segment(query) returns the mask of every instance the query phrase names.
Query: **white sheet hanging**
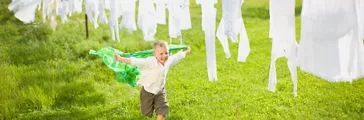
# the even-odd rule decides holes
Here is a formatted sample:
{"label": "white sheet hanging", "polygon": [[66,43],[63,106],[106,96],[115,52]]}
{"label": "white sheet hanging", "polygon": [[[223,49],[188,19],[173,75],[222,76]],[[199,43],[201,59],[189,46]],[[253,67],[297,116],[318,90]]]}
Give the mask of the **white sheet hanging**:
{"label": "white sheet hanging", "polygon": [[119,14],[120,10],[119,7],[116,6],[120,6],[119,0],[109,0],[110,13],[109,22],[110,28],[112,39],[113,40],[115,40],[115,37],[120,43],[119,32],[118,23],[118,19],[120,16],[120,12]]}
{"label": "white sheet hanging", "polygon": [[88,20],[93,23],[95,28],[99,27],[98,26],[97,20],[99,15],[99,2],[101,1],[97,0],[86,0],[84,1],[85,5],[85,12],[87,15]]}
{"label": "white sheet hanging", "polygon": [[214,8],[214,4],[218,3],[217,2],[216,0],[197,0],[195,1],[199,4],[201,4],[202,12],[202,27],[205,32],[205,41],[206,49],[207,63],[208,73],[208,77],[210,81],[213,81],[218,79],[217,76],[216,57],[215,46],[215,35],[216,15],[216,8]]}
{"label": "white sheet hanging", "polygon": [[99,14],[99,18],[100,22],[104,24],[108,24],[108,22],[105,11],[105,7],[106,5],[105,0],[101,0],[101,2],[100,0],[98,6]]}
{"label": "white sheet hanging", "polygon": [[229,47],[228,38],[225,34],[224,32],[225,30],[223,22],[224,24],[224,18],[222,18],[218,27],[218,29],[216,35],[218,39],[222,45],[226,58],[230,58],[231,56]]}
{"label": "white sheet hanging", "polygon": [[298,55],[299,65],[303,71],[309,72],[313,74],[328,80],[329,81],[350,81],[364,76],[364,53],[362,39],[360,39],[360,31],[358,17],[358,12],[356,4],[357,0],[319,0],[321,1],[313,0],[304,0],[303,5],[301,19],[301,38],[299,51]]}
{"label": "white sheet hanging", "polygon": [[47,0],[42,0],[42,7],[43,5],[42,9],[43,7],[42,12],[42,17],[43,23],[46,23],[47,11],[48,7],[47,6]]}
{"label": "white sheet hanging", "polygon": [[41,0],[11,0],[13,1],[9,4],[8,9],[14,12],[16,18],[17,18],[21,21],[25,23],[29,23],[34,21],[35,19],[36,10],[37,6],[41,3]]}
{"label": "white sheet hanging", "polygon": [[[202,24],[202,29],[205,30],[206,25],[204,24],[208,23],[204,21],[209,19],[204,19],[206,14],[208,14],[209,10],[212,11],[214,11],[210,9],[212,9],[211,6],[215,6],[213,5],[217,3],[217,0],[210,0],[212,1],[208,0],[210,1],[200,0],[196,0],[196,4],[201,4],[202,14],[202,21],[201,26]],[[203,11],[208,11],[204,13]]]}
{"label": "white sheet hanging", "polygon": [[356,8],[357,14],[358,23],[360,39],[364,39],[364,1],[362,0],[356,0],[356,6],[357,10]]}
{"label": "white sheet hanging", "polygon": [[241,19],[241,5],[242,5],[240,0],[223,0],[222,8],[223,12],[223,18],[224,20],[222,24],[224,25],[224,31],[225,35],[226,35],[234,42],[238,42],[238,34],[239,30],[238,29],[234,29],[234,25],[238,22],[236,22],[237,19]]}
{"label": "white sheet hanging", "polygon": [[68,22],[68,20],[67,16],[69,13],[70,12],[69,9],[70,8],[69,1],[64,1],[58,0],[58,9],[57,7],[58,11],[58,14],[60,17],[62,21],[62,23]]}
{"label": "white sheet hanging", "polygon": [[246,60],[250,52],[250,48],[248,36],[247,34],[243,20],[243,18],[240,19],[236,22],[241,23],[236,25],[241,27],[239,28],[241,32],[240,33],[240,39],[239,43],[238,54],[237,61],[240,62],[246,62]]}
{"label": "white sheet hanging", "polygon": [[271,61],[269,76],[269,81],[268,90],[275,91],[276,85],[277,83],[275,61],[281,57],[286,57],[288,61],[287,62],[290,71],[293,84],[293,93],[296,98],[297,94],[297,63],[296,59],[297,53],[297,49],[298,45],[295,39],[295,0],[270,0],[270,26],[269,37],[272,38],[272,42]]}
{"label": "white sheet hanging", "polygon": [[42,0],[42,13],[43,23],[46,23],[47,17],[50,21],[50,25],[52,28],[54,32],[55,30],[57,25],[56,18],[57,14],[57,10],[58,6],[57,5],[57,1],[55,0]]}
{"label": "white sheet hanging", "polygon": [[144,38],[144,40],[149,41],[153,41],[155,40],[154,36],[157,31],[156,12],[153,1],[151,0],[139,0],[138,15],[138,25],[141,30],[142,30]]}
{"label": "white sheet hanging", "polygon": [[181,28],[182,30],[186,30],[192,28],[191,23],[191,18],[189,6],[190,6],[189,0],[182,0],[182,3],[180,7],[181,10],[180,11],[181,18],[180,18],[182,22],[180,22]]}
{"label": "white sheet hanging", "polygon": [[190,29],[191,27],[191,22],[189,10],[189,1],[187,0],[170,0],[167,2],[167,6],[169,13],[169,34],[170,38],[176,38],[179,36],[181,36],[181,30],[184,29]]}
{"label": "white sheet hanging", "polygon": [[51,0],[47,1],[47,9],[48,7],[47,12],[47,17],[50,21],[50,26],[52,27],[53,31],[55,31],[57,24],[56,20],[57,14],[57,4],[56,0]]}
{"label": "white sheet hanging", "polygon": [[128,28],[128,32],[131,33],[137,30],[135,18],[136,1],[137,0],[123,0],[121,1],[122,15],[123,17],[121,22],[120,25],[120,29],[126,28],[127,30]]}
{"label": "white sheet hanging", "polygon": [[82,6],[83,0],[71,0],[71,1],[73,5],[72,6],[74,7],[71,7],[71,12],[76,12],[81,13],[82,11]]}
{"label": "white sheet hanging", "polygon": [[166,13],[165,9],[166,9],[167,0],[155,0],[156,8],[157,20],[156,20],[158,24],[166,24]]}
{"label": "white sheet hanging", "polygon": [[181,11],[180,7],[181,3],[181,0],[170,0],[167,2],[167,6],[169,13],[169,17],[168,26],[169,34],[170,38],[178,38],[176,37],[181,36],[181,15],[180,17]]}
{"label": "white sheet hanging", "polygon": [[225,54],[227,59],[231,56],[230,53],[228,42],[228,38],[230,38],[234,43],[238,42],[238,34],[240,34],[240,39],[238,53],[238,57],[237,61],[240,62],[245,62],[248,55],[249,55],[250,51],[250,47],[248,38],[242,16],[241,11],[241,7],[244,1],[242,0],[223,0],[223,5],[222,3],[223,9],[223,18],[221,19],[217,33],[216,37],[217,36],[224,49]]}

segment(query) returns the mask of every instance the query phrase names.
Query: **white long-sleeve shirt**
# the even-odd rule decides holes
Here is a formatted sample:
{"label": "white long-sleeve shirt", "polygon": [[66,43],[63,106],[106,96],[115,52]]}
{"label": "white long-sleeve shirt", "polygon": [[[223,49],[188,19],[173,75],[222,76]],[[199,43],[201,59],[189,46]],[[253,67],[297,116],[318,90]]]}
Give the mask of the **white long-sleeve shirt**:
{"label": "white long-sleeve shirt", "polygon": [[169,57],[169,58],[163,66],[154,56],[146,58],[130,58],[131,62],[131,65],[135,65],[136,66],[141,70],[141,76],[138,82],[137,81],[137,85],[143,86],[146,91],[151,93],[156,94],[163,89],[166,81],[166,77],[169,69],[170,68],[176,64],[182,59],[185,57],[185,53],[181,51]]}

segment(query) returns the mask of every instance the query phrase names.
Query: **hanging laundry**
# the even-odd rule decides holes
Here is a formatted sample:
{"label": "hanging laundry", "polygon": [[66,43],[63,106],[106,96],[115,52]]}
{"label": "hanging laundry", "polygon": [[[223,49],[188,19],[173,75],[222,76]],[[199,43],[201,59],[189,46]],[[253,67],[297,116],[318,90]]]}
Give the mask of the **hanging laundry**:
{"label": "hanging laundry", "polygon": [[320,77],[333,82],[348,81],[352,81],[361,77],[364,77],[364,54],[363,41],[360,36],[360,25],[361,20],[358,19],[360,11],[360,4],[355,4],[363,1],[353,0],[319,0],[321,1],[313,0],[304,0],[301,17],[301,34],[300,47],[298,51],[298,59],[299,65],[303,71],[309,72]]}
{"label": "hanging laundry", "polygon": [[169,13],[169,22],[168,26],[169,30],[169,34],[170,38],[178,38],[176,37],[181,36],[181,15],[180,17],[181,11],[180,7],[181,5],[181,0],[169,0],[167,4],[167,6]]}
{"label": "hanging laundry", "polygon": [[216,35],[222,46],[225,54],[226,58],[230,58],[231,56],[229,46],[228,39],[224,32],[225,30],[223,22],[224,24],[224,18],[222,18],[218,27],[218,29]]}
{"label": "hanging laundry", "polygon": [[97,19],[99,15],[99,0],[86,0],[84,1],[85,5],[85,12],[87,15],[88,20],[93,23],[95,28],[99,28],[98,27]]}
{"label": "hanging laundry", "polygon": [[58,10],[57,8],[58,11],[58,14],[60,17],[62,21],[62,23],[68,22],[67,14],[69,13],[69,6],[70,8],[69,3],[69,1],[63,0],[58,0],[58,4],[57,2],[58,8],[57,6]]}
{"label": "hanging laundry", "polygon": [[357,14],[358,23],[360,39],[362,39],[363,41],[364,37],[364,1],[362,0],[356,0],[356,6],[357,10],[356,8]]}
{"label": "hanging laundry", "polygon": [[8,7],[9,10],[14,12],[15,17],[19,19],[21,21],[25,23],[29,23],[34,21],[35,19],[36,10],[37,6],[41,3],[41,0],[12,0]]}
{"label": "hanging laundry", "polygon": [[[85,10],[88,20],[93,23],[94,27],[97,28],[98,28],[98,21],[100,18],[100,22],[104,24],[108,24],[105,12],[105,1],[103,0],[85,0]],[[114,5],[118,8],[121,6],[118,4]],[[116,3],[121,3],[117,1],[116,1]]]}
{"label": "hanging laundry", "polygon": [[210,81],[213,81],[218,79],[217,76],[216,57],[215,47],[215,43],[216,15],[216,8],[214,8],[214,4],[218,3],[217,2],[216,0],[196,0],[196,1],[197,4],[201,4],[202,14],[202,29],[204,30],[205,34],[205,41],[206,49],[207,63],[208,73],[208,77]]}
{"label": "hanging laundry", "polygon": [[42,7],[43,5],[42,13],[42,17],[43,23],[46,23],[47,9],[48,9],[47,4],[47,0],[42,0]]}
{"label": "hanging laundry", "polygon": [[238,32],[236,28],[234,31],[234,25],[237,23],[236,20],[241,18],[241,5],[240,0],[223,0],[222,6],[223,16],[224,22],[223,20],[224,27],[224,31],[225,35],[226,35],[234,42],[238,42]]}
{"label": "hanging laundry", "polygon": [[212,11],[214,10],[211,10],[215,7],[210,7],[217,3],[217,0],[206,1],[204,0],[196,0],[196,4],[201,4],[202,14],[202,21],[201,26],[202,24],[202,29],[205,30],[205,26],[207,26],[204,24],[208,23],[204,21],[209,19],[203,19],[205,18],[205,14],[209,14],[207,13],[202,12],[204,11],[208,12],[209,10]]}
{"label": "hanging laundry", "polygon": [[[81,13],[82,11],[82,5],[83,1],[81,0],[70,0],[68,1],[69,3],[69,11],[71,11],[67,14],[70,16],[73,14],[71,13],[78,12],[76,13]],[[48,0],[44,0],[42,1],[46,1]]]}
{"label": "hanging laundry", "polygon": [[238,57],[237,61],[240,62],[245,62],[248,55],[249,55],[250,51],[250,47],[248,38],[242,16],[241,11],[241,7],[244,1],[245,0],[223,0],[222,6],[223,10],[223,17],[220,22],[216,35],[218,38],[223,47],[226,58],[227,58],[231,57],[229,48],[228,39],[229,37],[234,43],[238,42],[238,34],[240,34],[240,39],[238,51]]}
{"label": "hanging laundry", "polygon": [[166,13],[165,9],[166,9],[167,0],[155,0],[156,8],[157,19],[156,19],[158,24],[166,24]]}
{"label": "hanging laundry", "polygon": [[57,9],[57,5],[55,4],[57,4],[56,0],[42,0],[42,7],[43,5],[42,13],[43,23],[46,23],[47,18],[48,16],[48,18],[51,22],[51,23],[53,30],[55,30],[56,24]]}
{"label": "hanging laundry", "polygon": [[47,6],[48,10],[47,8],[47,13],[46,13],[48,17],[48,18],[50,21],[50,26],[52,27],[53,31],[55,31],[57,24],[56,20],[57,14],[57,4],[56,0],[50,0],[48,1],[47,2]]}
{"label": "hanging laundry", "polygon": [[122,0],[121,2],[122,20],[120,24],[120,29],[126,28],[127,30],[128,28],[129,33],[131,33],[137,30],[135,18],[135,12],[136,4],[136,0]]}
{"label": "hanging laundry", "polygon": [[[115,37],[119,43],[120,41],[119,32],[118,23],[118,19],[120,16],[119,10],[120,11],[119,7],[116,6],[120,5],[119,0],[109,0],[110,15],[109,20],[110,29],[112,38],[112,40],[115,40]],[[108,8],[108,6],[105,7]]]}
{"label": "hanging laundry", "polygon": [[156,12],[153,1],[151,0],[139,0],[138,13],[138,25],[139,27],[142,31],[144,38],[144,40],[149,41],[153,41],[155,40],[154,36],[157,30],[156,28],[157,28],[156,16]]}
{"label": "hanging laundry", "polygon": [[182,21],[184,22],[180,22],[180,26],[181,24],[180,28],[183,30],[186,30],[192,28],[191,22],[191,18],[189,6],[190,6],[189,0],[182,0],[182,3],[180,7],[181,10],[180,11],[181,15],[180,13],[181,18],[180,16],[181,21]]}
{"label": "hanging laundry", "polygon": [[104,0],[99,1],[99,2],[98,6],[99,4],[98,8],[99,12],[99,16],[100,22],[104,24],[108,24],[108,22],[105,11],[105,5],[106,7],[105,3],[106,4]]}
{"label": "hanging laundry", "polygon": [[[238,20],[237,27],[239,28],[241,32],[240,33],[240,39],[239,43],[238,54],[237,61],[240,62],[245,62],[250,52],[250,48],[248,36],[247,34],[243,20],[243,18],[239,19]],[[239,23],[241,24],[238,24]]]}
{"label": "hanging laundry", "polygon": [[184,29],[184,30],[192,28],[191,27],[191,20],[189,10],[189,1],[187,0],[170,0],[167,2],[167,6],[169,13],[169,34],[170,38],[176,38],[179,36],[181,36],[181,30]]}
{"label": "hanging laundry", "polygon": [[297,94],[297,63],[296,59],[297,55],[297,49],[298,45],[295,38],[295,0],[270,0],[270,26],[269,37],[272,38],[272,42],[271,61],[269,76],[269,81],[268,90],[275,92],[276,84],[277,84],[276,71],[275,62],[278,58],[282,57],[286,57],[293,84],[293,93],[296,98]]}
{"label": "hanging laundry", "polygon": [[43,23],[46,23],[47,18],[48,18],[50,22],[50,26],[52,27],[53,31],[55,31],[57,25],[56,18],[57,14],[57,10],[58,6],[57,5],[57,1],[55,0],[41,0],[43,1],[39,4],[42,4],[42,13]]}

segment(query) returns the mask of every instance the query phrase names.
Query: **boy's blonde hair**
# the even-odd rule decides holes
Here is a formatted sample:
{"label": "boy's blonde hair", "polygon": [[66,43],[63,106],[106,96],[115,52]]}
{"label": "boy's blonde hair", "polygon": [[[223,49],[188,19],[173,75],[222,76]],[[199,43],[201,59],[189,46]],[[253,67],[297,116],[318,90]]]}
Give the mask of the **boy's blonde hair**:
{"label": "boy's blonde hair", "polygon": [[169,49],[168,44],[168,43],[162,40],[160,40],[156,41],[153,45],[153,49],[159,48],[162,47],[167,47],[165,48]]}

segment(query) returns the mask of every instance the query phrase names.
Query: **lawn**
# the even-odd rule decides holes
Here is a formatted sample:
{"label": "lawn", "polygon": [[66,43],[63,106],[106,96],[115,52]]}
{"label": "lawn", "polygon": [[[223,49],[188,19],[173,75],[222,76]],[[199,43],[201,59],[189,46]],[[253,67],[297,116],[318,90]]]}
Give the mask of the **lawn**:
{"label": "lawn", "polygon": [[[85,27],[84,14],[76,14],[69,18],[70,22],[63,24],[59,21],[55,32],[46,24],[42,24],[41,15],[37,13],[37,21],[32,24],[24,24],[16,19],[7,7],[11,0],[3,0],[0,5],[0,119],[136,119],[149,119],[141,115],[139,101],[139,95],[140,87],[134,87],[116,82],[114,72],[106,66],[99,57],[87,54],[90,49],[97,50],[107,46],[111,46],[125,52],[132,52],[150,49],[153,42],[144,41],[140,30],[131,34],[124,30],[120,30],[120,42],[112,41],[109,30],[109,25],[100,24],[100,28],[95,29],[89,22],[90,39],[85,39]],[[218,81],[208,82],[207,72],[204,36],[201,26],[201,10],[200,5],[196,5],[194,0],[190,0],[191,6],[192,29],[183,31],[183,43],[191,46],[192,53],[169,71],[166,87],[170,109],[170,113],[165,119],[185,119],[189,120],[200,119],[210,120],[215,119],[347,119],[364,119],[364,79],[360,79],[351,83],[347,82],[333,83],[304,72],[298,69],[298,96],[294,98],[292,93],[293,87],[285,58],[278,59],[276,63],[278,84],[275,92],[268,92],[268,78],[270,59],[271,41],[268,37],[269,27],[269,0],[246,0],[242,7],[244,20],[250,43],[251,51],[245,63],[237,62],[238,44],[229,42],[232,57],[226,59],[221,44],[216,39],[216,50]],[[159,25],[155,38],[169,41],[167,25]],[[301,1],[296,0],[296,13],[297,39],[299,41]],[[219,9],[216,20],[219,24],[221,17],[221,0],[214,6]],[[173,39],[175,44],[179,43],[179,39]]]}

